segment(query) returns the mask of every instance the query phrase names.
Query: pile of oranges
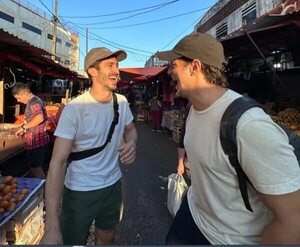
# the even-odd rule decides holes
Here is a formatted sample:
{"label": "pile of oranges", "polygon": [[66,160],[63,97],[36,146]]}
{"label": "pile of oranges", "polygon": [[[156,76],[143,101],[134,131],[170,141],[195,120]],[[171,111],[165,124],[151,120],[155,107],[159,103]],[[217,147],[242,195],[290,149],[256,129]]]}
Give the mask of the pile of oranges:
{"label": "pile of oranges", "polygon": [[24,200],[24,199],[28,194],[28,189],[24,188],[22,189],[18,188],[18,184],[17,179],[11,176],[4,176],[0,182],[0,214],[4,212],[9,212],[13,211],[18,203]]}

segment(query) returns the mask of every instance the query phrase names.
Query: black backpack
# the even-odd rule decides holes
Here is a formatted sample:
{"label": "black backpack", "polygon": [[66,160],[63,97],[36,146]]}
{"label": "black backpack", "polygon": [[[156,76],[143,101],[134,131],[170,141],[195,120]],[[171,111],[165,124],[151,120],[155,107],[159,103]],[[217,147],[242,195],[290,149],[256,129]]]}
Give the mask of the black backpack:
{"label": "black backpack", "polygon": [[[246,175],[242,169],[237,156],[236,130],[237,123],[242,114],[249,109],[255,107],[259,107],[264,109],[262,105],[254,100],[250,98],[244,97],[240,97],[232,102],[228,107],[224,113],[221,120],[220,129],[220,142],[225,154],[228,155],[229,160],[232,166],[235,168],[237,175],[239,187],[244,203],[246,207],[249,211],[253,212],[252,208],[249,202],[248,194],[247,189],[247,182],[251,183]],[[280,126],[286,133],[289,138],[289,143],[294,147],[294,151],[296,156],[299,164],[300,156],[300,137],[285,127],[281,125]]]}

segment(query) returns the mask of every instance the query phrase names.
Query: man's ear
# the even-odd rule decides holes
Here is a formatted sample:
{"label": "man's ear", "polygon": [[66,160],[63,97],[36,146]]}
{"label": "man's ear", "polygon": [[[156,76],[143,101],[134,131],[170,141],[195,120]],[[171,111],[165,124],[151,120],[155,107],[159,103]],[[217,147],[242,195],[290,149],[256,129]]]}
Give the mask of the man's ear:
{"label": "man's ear", "polygon": [[90,69],[89,67],[87,71],[88,73],[91,77],[97,76],[96,75],[97,72],[96,68],[92,67],[90,67]]}
{"label": "man's ear", "polygon": [[202,65],[200,60],[196,59],[194,59],[191,63],[191,68],[190,66],[191,70],[190,68],[191,72],[191,75],[193,75],[200,72],[201,70]]}

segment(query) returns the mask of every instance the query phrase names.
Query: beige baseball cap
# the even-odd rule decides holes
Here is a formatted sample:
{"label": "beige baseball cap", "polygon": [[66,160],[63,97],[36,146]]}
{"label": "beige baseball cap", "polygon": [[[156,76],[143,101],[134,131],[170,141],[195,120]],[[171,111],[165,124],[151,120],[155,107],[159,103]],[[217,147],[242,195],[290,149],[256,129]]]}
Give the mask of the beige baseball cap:
{"label": "beige baseball cap", "polygon": [[111,57],[115,57],[119,62],[125,59],[126,59],[127,55],[126,51],[120,50],[113,52],[110,50],[104,47],[98,47],[96,48],[92,48],[87,54],[84,61],[84,69],[87,73],[88,68],[95,64],[98,61],[106,59]]}
{"label": "beige baseball cap", "polygon": [[198,59],[205,64],[215,67],[222,71],[226,63],[223,47],[221,43],[217,39],[210,35],[203,33],[194,33],[186,36],[179,41],[171,51],[158,52],[157,55],[159,59],[168,61],[172,61],[181,57],[185,57],[191,59]]}

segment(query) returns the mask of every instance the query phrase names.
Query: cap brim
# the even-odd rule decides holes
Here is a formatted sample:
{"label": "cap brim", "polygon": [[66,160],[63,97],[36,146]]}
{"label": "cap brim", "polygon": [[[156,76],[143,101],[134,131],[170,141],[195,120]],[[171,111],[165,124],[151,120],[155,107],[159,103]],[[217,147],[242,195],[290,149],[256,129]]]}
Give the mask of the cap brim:
{"label": "cap brim", "polygon": [[181,57],[182,57],[182,56],[176,53],[171,50],[169,51],[159,52],[157,53],[157,57],[161,60],[168,61],[172,61]]}
{"label": "cap brim", "polygon": [[126,52],[122,50],[119,50],[114,52],[108,57],[116,57],[117,61],[119,62],[125,60],[127,58],[127,54]]}

